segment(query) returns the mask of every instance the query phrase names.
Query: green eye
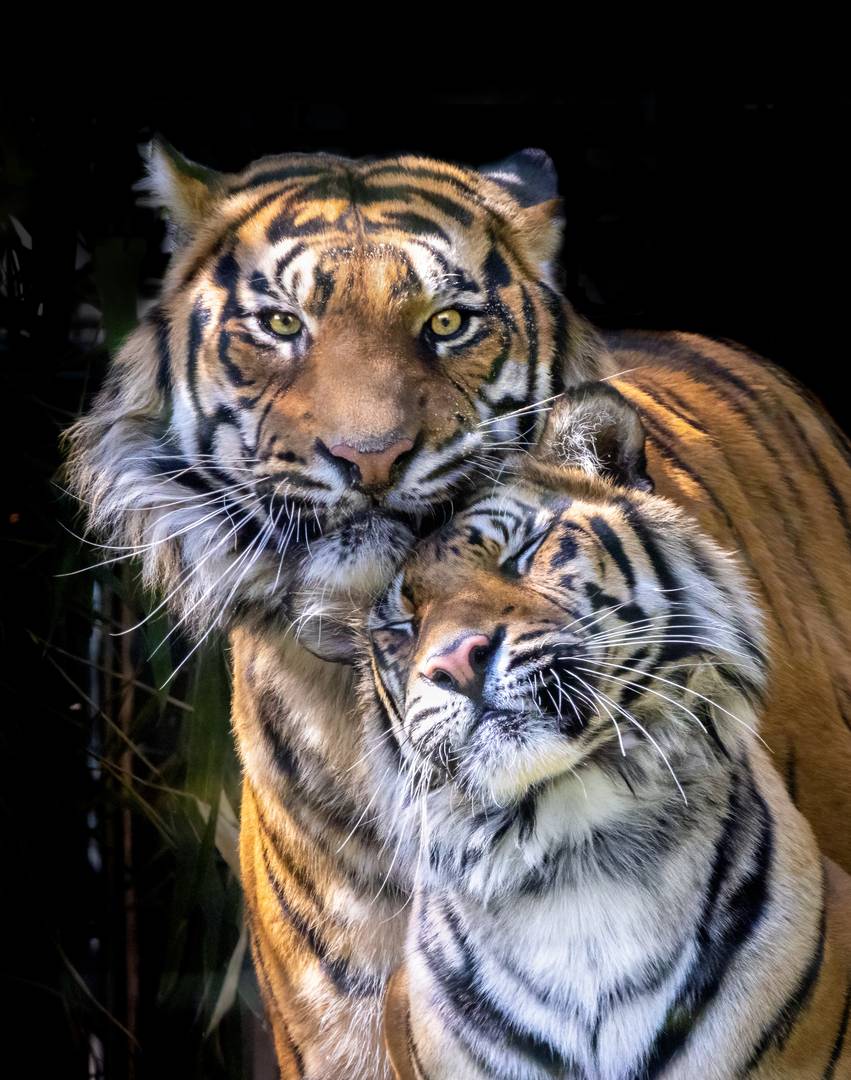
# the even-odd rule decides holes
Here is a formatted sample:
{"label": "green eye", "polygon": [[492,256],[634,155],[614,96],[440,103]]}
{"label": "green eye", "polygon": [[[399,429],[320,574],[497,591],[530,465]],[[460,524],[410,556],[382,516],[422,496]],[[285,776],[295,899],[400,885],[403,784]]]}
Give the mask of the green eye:
{"label": "green eye", "polygon": [[302,327],[301,319],[291,313],[282,311],[271,311],[264,313],[261,317],[261,321],[268,330],[279,337],[292,337],[299,333]]}
{"label": "green eye", "polygon": [[432,316],[429,322],[429,327],[432,333],[439,337],[448,337],[456,334],[463,324],[463,315],[456,309],[445,309]]}

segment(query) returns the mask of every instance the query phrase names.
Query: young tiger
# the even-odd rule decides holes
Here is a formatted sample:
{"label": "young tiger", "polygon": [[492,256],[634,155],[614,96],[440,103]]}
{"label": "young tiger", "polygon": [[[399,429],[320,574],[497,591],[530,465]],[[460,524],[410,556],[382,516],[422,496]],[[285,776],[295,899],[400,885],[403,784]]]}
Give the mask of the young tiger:
{"label": "young tiger", "polygon": [[636,413],[615,391],[599,384],[581,387],[554,411],[541,445],[510,484],[478,499],[417,550],[370,616],[371,665],[365,665],[369,753],[385,796],[381,812],[404,858],[418,869],[405,968],[392,982],[385,1015],[389,1052],[397,1077],[436,1080],[585,1078],[595,1080],[851,1077],[851,878],[820,853],[808,823],[795,808],[757,733],[766,673],[762,621],[738,564],[671,503],[648,492],[642,427]]}

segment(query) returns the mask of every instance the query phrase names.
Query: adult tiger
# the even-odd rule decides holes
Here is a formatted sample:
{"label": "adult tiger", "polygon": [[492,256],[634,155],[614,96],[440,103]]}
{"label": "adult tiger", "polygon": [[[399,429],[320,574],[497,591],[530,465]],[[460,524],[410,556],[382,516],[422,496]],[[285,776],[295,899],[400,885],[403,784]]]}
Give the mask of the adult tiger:
{"label": "adult tiger", "polygon": [[845,449],[824,416],[779,373],[735,348],[684,335],[599,335],[559,296],[553,268],[562,233],[553,165],[541,151],[527,151],[480,171],[414,155],[360,162],[327,155],[286,155],[257,162],[236,176],[211,175],[160,145],[151,154],[150,198],[169,209],[176,248],[159,301],[123,346],[93,407],[70,431],[70,483],[88,504],[90,525],[141,558],[145,578],[199,635],[217,627],[230,631],[234,672],[234,727],[245,770],[241,825],[242,867],[255,959],[284,1071],[311,1076],[381,1075],[380,996],[403,939],[407,872],[371,831],[351,670],[324,659],[343,656],[350,644],[319,617],[324,605],[367,597],[390,574],[414,537],[515,448],[534,443],[550,397],[576,382],[634,368],[632,395],[651,425],[651,466],[662,489],[695,512],[709,532],[745,551],[763,589],[776,656],[766,729],[799,800],[827,849],[851,866],[851,838],[833,827],[851,804],[851,734],[845,721],[849,541],[845,520],[851,480]]}
{"label": "adult tiger", "polygon": [[556,1077],[610,1080],[851,1077],[851,877],[823,857],[756,735],[766,677],[761,619],[739,567],[678,508],[647,491],[640,420],[624,399],[602,383],[578,388],[554,408],[542,440],[509,483],[476,499],[435,535],[421,542],[371,614],[369,659],[364,665],[368,752],[377,777],[381,818],[418,869],[404,968],[390,986],[387,1005],[390,1056],[400,1080],[551,1080]]}

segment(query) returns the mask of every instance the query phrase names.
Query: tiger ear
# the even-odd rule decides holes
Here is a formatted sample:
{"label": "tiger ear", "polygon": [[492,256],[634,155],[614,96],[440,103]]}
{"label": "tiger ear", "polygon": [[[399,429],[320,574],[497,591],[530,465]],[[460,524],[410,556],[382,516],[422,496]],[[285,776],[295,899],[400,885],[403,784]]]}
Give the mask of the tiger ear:
{"label": "tiger ear", "polygon": [[561,248],[564,226],[563,204],[558,192],[558,179],[555,167],[549,155],[543,149],[527,148],[498,162],[481,167],[479,172],[498,185],[511,197],[513,204],[508,215],[515,233],[519,236],[526,250],[548,277]]}
{"label": "tiger ear", "polygon": [[578,386],[557,400],[549,414],[543,434],[533,454],[545,464],[580,469],[588,474],[604,476],[623,486],[646,492],[653,491],[654,485],[647,472],[645,448],[645,431],[638,412],[617,390],[603,382],[588,382]]}
{"label": "tiger ear", "polygon": [[158,134],[143,152],[146,162],[147,175],[136,187],[145,193],[142,203],[164,210],[169,220],[176,245],[188,240],[208,217],[212,206],[220,196],[224,183],[224,174],[206,168],[184,157]]}
{"label": "tiger ear", "polygon": [[527,148],[500,161],[480,167],[479,171],[505,189],[520,206],[526,208],[549,202],[558,197],[558,180],[554,164],[544,150],[535,148]]}

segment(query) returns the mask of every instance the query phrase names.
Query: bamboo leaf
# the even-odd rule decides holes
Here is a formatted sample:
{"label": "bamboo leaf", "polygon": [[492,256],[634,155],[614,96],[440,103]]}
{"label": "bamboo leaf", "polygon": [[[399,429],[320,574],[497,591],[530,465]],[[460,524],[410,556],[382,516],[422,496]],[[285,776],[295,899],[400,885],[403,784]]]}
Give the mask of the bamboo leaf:
{"label": "bamboo leaf", "polygon": [[[216,847],[236,879],[240,881],[239,846],[239,822],[226,794],[221,791],[215,830],[215,843]],[[206,823],[209,819],[211,808],[209,804],[196,797],[196,803],[203,819]]]}
{"label": "bamboo leaf", "polygon": [[225,975],[205,1036],[209,1037],[221,1021],[224,1016],[236,1002],[238,993],[242,969],[247,947],[247,930],[243,924],[239,938],[230,958]]}

